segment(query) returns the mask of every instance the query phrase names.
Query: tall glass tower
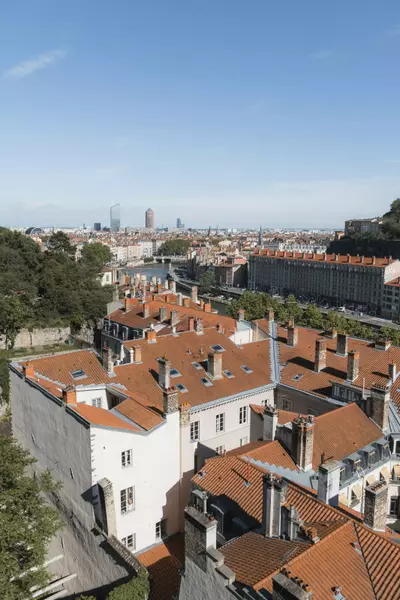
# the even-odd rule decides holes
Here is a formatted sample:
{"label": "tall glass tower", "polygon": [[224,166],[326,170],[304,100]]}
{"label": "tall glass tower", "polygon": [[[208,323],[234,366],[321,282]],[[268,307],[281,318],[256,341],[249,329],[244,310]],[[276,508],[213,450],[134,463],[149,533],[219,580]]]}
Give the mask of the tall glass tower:
{"label": "tall glass tower", "polygon": [[110,226],[111,232],[119,232],[120,228],[120,204],[115,204],[117,205],[113,205],[110,209]]}

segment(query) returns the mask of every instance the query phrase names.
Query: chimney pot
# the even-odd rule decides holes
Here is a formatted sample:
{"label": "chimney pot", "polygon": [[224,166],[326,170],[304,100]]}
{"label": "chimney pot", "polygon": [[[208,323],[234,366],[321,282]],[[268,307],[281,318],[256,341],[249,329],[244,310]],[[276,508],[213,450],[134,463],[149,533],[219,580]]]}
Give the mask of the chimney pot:
{"label": "chimney pot", "polygon": [[307,471],[312,468],[313,452],[313,434],[314,436],[313,420],[300,416],[292,421],[292,453],[294,461],[302,471]]}
{"label": "chimney pot", "polygon": [[353,382],[357,379],[359,375],[360,355],[359,351],[350,351],[348,354],[347,378],[348,381]]}
{"label": "chimney pot", "polygon": [[327,343],[327,340],[320,338],[316,340],[315,355],[314,371],[319,372],[326,368]]}
{"label": "chimney pot", "polygon": [[169,414],[173,413],[179,410],[179,393],[177,389],[173,387],[168,388],[163,390],[163,412],[165,416]]}
{"label": "chimney pot", "polygon": [[171,310],[170,315],[170,323],[171,327],[172,327],[176,326],[179,322],[179,312],[176,310]]}
{"label": "chimney pot", "polygon": [[142,308],[143,314],[143,318],[146,319],[150,317],[150,308],[149,303],[145,302],[143,302]]}
{"label": "chimney pot", "polygon": [[210,303],[205,303],[203,308],[205,313],[210,313],[212,312],[212,308]]}
{"label": "chimney pot", "polygon": [[171,369],[171,362],[165,357],[159,359],[158,363],[159,367],[159,371],[158,382],[161,389],[166,390],[170,389],[171,385],[171,377],[170,373]]}
{"label": "chimney pot", "polygon": [[337,336],[337,341],[336,354],[339,356],[346,357],[348,352],[348,337],[347,335],[342,333],[338,333]]}
{"label": "chimney pot", "polygon": [[66,405],[71,405],[76,406],[77,402],[77,395],[75,387],[71,385],[65,387],[62,391],[62,396],[63,400]]}
{"label": "chimney pot", "polygon": [[197,303],[198,297],[198,288],[197,286],[193,286],[191,289],[191,300],[193,303]]}
{"label": "chimney pot", "polygon": [[208,355],[208,362],[207,371],[210,376],[214,379],[222,379],[222,352],[210,352]]}
{"label": "chimney pot", "polygon": [[298,328],[293,325],[289,325],[287,329],[287,345],[291,347],[295,347],[297,345],[299,333],[298,332]]}

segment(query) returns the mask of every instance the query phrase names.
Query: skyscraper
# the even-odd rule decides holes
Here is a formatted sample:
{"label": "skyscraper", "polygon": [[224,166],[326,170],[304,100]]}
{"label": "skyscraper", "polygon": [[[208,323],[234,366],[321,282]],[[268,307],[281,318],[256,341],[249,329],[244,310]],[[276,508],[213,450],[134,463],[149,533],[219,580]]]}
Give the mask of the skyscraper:
{"label": "skyscraper", "polygon": [[178,216],[176,223],[176,228],[180,229],[181,227],[182,229],[183,225],[181,220]]}
{"label": "skyscraper", "polygon": [[119,232],[120,228],[120,204],[117,204],[110,207],[110,226],[111,232]]}
{"label": "skyscraper", "polygon": [[94,225],[94,230],[97,231],[101,231],[101,223],[99,222],[95,222]]}
{"label": "skyscraper", "polygon": [[258,244],[259,248],[263,248],[263,230],[261,224],[260,226],[258,238]]}
{"label": "skyscraper", "polygon": [[154,211],[150,208],[148,208],[145,213],[145,227],[149,229],[154,229]]}

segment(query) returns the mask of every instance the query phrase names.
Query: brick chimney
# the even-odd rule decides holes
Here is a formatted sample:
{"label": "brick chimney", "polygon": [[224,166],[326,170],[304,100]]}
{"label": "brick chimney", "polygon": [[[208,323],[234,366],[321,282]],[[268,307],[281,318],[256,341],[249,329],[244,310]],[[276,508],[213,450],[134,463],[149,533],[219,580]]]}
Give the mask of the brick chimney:
{"label": "brick chimney", "polygon": [[183,298],[181,293],[178,293],[177,295],[176,302],[178,306],[182,306],[183,304]]}
{"label": "brick chimney", "polygon": [[298,341],[298,328],[294,326],[294,321],[290,320],[287,330],[287,345],[291,347],[295,347],[297,345]]}
{"label": "brick chimney", "polygon": [[159,321],[160,323],[166,321],[167,319],[167,307],[165,306],[161,306],[159,310]]}
{"label": "brick chimney", "polygon": [[130,362],[133,363],[141,363],[142,361],[142,350],[141,346],[134,346],[130,348]]}
{"label": "brick chimney", "polygon": [[104,346],[102,354],[102,360],[103,366],[107,371],[110,376],[114,373],[114,365],[112,355],[112,349],[106,346]]}
{"label": "brick chimney", "polygon": [[319,500],[327,504],[334,506],[338,506],[339,500],[340,476],[340,462],[331,459],[319,465],[318,470],[318,487],[317,492]]}
{"label": "brick chimney", "polygon": [[210,352],[208,355],[208,362],[207,371],[210,376],[214,379],[222,379],[222,352]]}
{"label": "brick chimney", "polygon": [[135,306],[136,302],[135,298],[125,298],[124,303],[124,308],[125,312],[127,312],[133,308]]}
{"label": "brick chimney", "polygon": [[24,378],[25,377],[34,378],[34,368],[32,364],[29,362],[22,366]]}
{"label": "brick chimney", "polygon": [[145,334],[147,342],[150,343],[156,343],[156,331],[152,329],[148,330],[146,330]]}
{"label": "brick chimney", "polygon": [[397,370],[396,363],[393,361],[389,363],[388,368],[388,372],[389,378],[393,384],[394,380],[395,381],[397,374]]}
{"label": "brick chimney", "polygon": [[237,319],[238,321],[242,321],[245,320],[245,310],[242,308],[238,310],[237,315]]}
{"label": "brick chimney", "polygon": [[71,405],[76,406],[77,402],[77,395],[75,387],[71,385],[67,385],[62,391],[62,396],[63,402],[67,405]]}
{"label": "brick chimney", "polygon": [[342,333],[338,333],[337,336],[337,342],[336,353],[337,355],[342,357],[346,357],[348,352],[348,337],[347,335]]}
{"label": "brick chimney", "polygon": [[205,514],[199,511],[193,506],[188,506],[185,510],[185,560],[186,564],[190,561],[194,563],[202,572],[207,572],[207,550],[211,550],[216,551],[217,539],[217,520],[212,520]]}
{"label": "brick chimney", "polygon": [[287,482],[283,479],[278,477],[271,473],[269,473],[263,476],[263,501],[262,524],[262,531],[264,536],[268,538],[279,538],[281,534],[281,509],[286,500],[287,488]]}
{"label": "brick chimney", "polygon": [[202,333],[204,328],[204,324],[202,319],[198,317],[196,317],[194,323],[194,328],[197,333]]}
{"label": "brick chimney", "polygon": [[193,316],[189,316],[188,321],[188,325],[189,331],[193,331],[194,330],[194,326],[195,318]]}
{"label": "brick chimney", "polygon": [[146,319],[150,317],[150,308],[149,303],[145,302],[143,302],[142,309],[143,314],[143,318]]}
{"label": "brick chimney", "polygon": [[376,481],[375,483],[365,488],[364,513],[364,524],[366,525],[375,531],[385,531],[388,506],[388,484],[384,481]]}
{"label": "brick chimney", "polygon": [[159,367],[159,371],[158,380],[159,386],[164,390],[168,390],[171,386],[171,378],[170,374],[171,368],[171,363],[166,356],[159,359],[158,363]]}
{"label": "brick chimney", "polygon": [[198,297],[198,287],[196,286],[192,286],[191,291],[191,296],[190,298],[192,302],[197,303]]}
{"label": "brick chimney", "polygon": [[186,297],[184,298],[183,299],[183,306],[188,308],[189,306],[190,308],[190,298]]}
{"label": "brick chimney", "polygon": [[179,312],[176,310],[171,310],[170,315],[170,326],[172,327],[176,326],[179,322]]}
{"label": "brick chimney", "polygon": [[165,389],[163,391],[163,412],[165,416],[172,413],[179,411],[179,394],[178,390],[174,387],[171,388]]}
{"label": "brick chimney", "polygon": [[[290,569],[282,568],[280,573],[272,577],[272,600],[312,600],[314,597],[314,593],[309,585],[297,577],[293,577]],[[332,594],[332,600],[336,599],[336,596]]]}
{"label": "brick chimney", "polygon": [[203,308],[204,312],[209,313],[213,312],[212,311],[212,308],[210,303],[205,303]]}
{"label": "brick chimney", "polygon": [[263,440],[270,441],[275,439],[276,431],[278,423],[278,410],[275,406],[269,405],[265,405],[263,417]]}
{"label": "brick chimney", "polygon": [[347,374],[347,381],[353,382],[357,379],[359,375],[360,353],[357,351],[351,351],[348,353]]}
{"label": "brick chimney", "polygon": [[390,386],[380,385],[374,382],[371,387],[370,410],[370,414],[367,413],[384,432],[388,427],[388,419],[390,399]]}
{"label": "brick chimney", "polygon": [[313,418],[310,414],[308,417],[299,416],[292,421],[292,457],[298,467],[303,471],[307,471],[312,469],[313,449]]}
{"label": "brick chimney", "polygon": [[314,371],[319,372],[326,368],[327,344],[327,339],[320,338],[316,340],[315,352],[315,356]]}

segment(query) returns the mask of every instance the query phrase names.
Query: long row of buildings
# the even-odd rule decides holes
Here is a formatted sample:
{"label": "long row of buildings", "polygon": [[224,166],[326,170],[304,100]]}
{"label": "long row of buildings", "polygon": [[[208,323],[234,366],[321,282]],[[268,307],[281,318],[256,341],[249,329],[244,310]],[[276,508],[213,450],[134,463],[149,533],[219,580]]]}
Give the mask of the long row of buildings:
{"label": "long row of buildings", "polygon": [[[242,310],[235,319],[214,314],[208,304],[198,300],[196,288],[187,299],[160,285],[127,281],[121,289],[123,297],[104,320],[102,351],[80,350],[10,363],[13,435],[38,460],[37,469],[49,468],[64,485],[53,499],[67,522],[62,538],[63,554],[78,573],[73,591],[84,592],[111,583],[116,574],[103,557],[105,542],[133,557],[153,574],[151,600],[196,598],[303,598],[395,598],[399,587],[397,535],[390,529],[400,517],[400,402],[399,381],[400,350],[387,343],[372,344],[332,332],[327,334],[294,326],[279,327],[271,313],[257,322],[245,322]],[[181,551],[173,558],[169,550],[186,532],[186,557],[183,565]],[[330,568],[323,578],[312,572],[313,561],[328,561]],[[379,570],[392,592],[380,593],[381,580],[372,570]],[[343,590],[343,596],[333,595],[333,587]],[[323,552],[333,544],[337,553]],[[85,557],[79,570],[79,552]],[[341,557],[336,569],[331,565]]]}

